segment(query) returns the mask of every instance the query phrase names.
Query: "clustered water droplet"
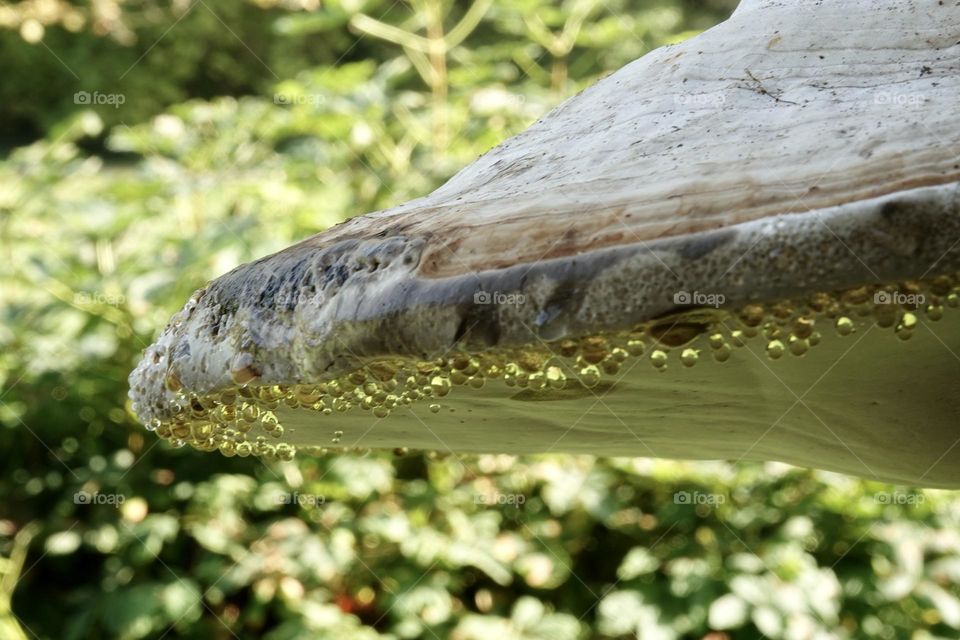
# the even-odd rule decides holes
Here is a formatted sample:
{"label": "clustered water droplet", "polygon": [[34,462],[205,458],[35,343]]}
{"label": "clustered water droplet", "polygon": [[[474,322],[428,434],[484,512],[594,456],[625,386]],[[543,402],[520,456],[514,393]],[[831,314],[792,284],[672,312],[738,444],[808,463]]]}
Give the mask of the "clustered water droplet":
{"label": "clustered water droplet", "polygon": [[[960,307],[960,277],[941,276],[925,281],[859,287],[834,294],[818,293],[801,300],[748,304],[735,311],[718,310],[657,319],[620,333],[573,338],[527,347],[474,353],[456,352],[432,361],[405,359],[378,360],[339,378],[314,384],[289,386],[262,384],[255,363],[246,359],[232,376],[237,386],[208,394],[188,394],[176,371],[166,370],[162,380],[176,400],[174,410],[166,419],[151,419],[145,427],[177,447],[188,445],[203,451],[220,451],[224,456],[255,456],[291,461],[298,450],[315,455],[342,450],[343,430],[336,426],[337,415],[350,411],[365,411],[380,419],[424,401],[430,413],[440,413],[444,399],[458,387],[477,390],[496,382],[515,389],[547,393],[575,386],[593,390],[607,377],[613,382],[646,359],[655,371],[665,371],[674,357],[685,368],[694,367],[709,354],[714,362],[725,363],[753,339],[759,339],[770,360],[804,356],[822,341],[820,329],[831,328],[839,337],[848,337],[872,323],[906,341],[913,335],[922,318],[933,323],[942,319],[946,310]],[[276,414],[281,410],[311,410],[332,421],[330,447],[299,446],[284,442],[285,431]],[[899,293],[892,301],[878,294],[891,291]],[[400,456],[408,450],[401,448],[394,451]],[[692,342],[703,336],[699,347]]]}

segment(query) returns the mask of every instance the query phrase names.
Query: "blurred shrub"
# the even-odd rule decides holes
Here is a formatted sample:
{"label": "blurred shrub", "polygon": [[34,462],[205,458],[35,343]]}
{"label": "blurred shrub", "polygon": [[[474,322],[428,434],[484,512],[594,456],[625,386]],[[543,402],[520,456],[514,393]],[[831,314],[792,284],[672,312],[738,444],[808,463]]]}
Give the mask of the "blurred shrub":
{"label": "blurred shrub", "polygon": [[[537,639],[596,638],[950,638],[960,631],[960,502],[950,492],[917,492],[772,464],[695,464],[557,456],[525,459],[497,455],[463,459],[369,454],[271,464],[170,449],[139,427],[126,410],[126,375],[144,347],[192,291],[217,275],[348,217],[421,196],[491,146],[529,124],[559,100],[651,48],[713,23],[730,4],[662,1],[439,3],[230,3],[207,0],[197,4],[19,2],[0,9],[0,55],[13,62],[3,87],[4,122],[29,123],[48,134],[10,151],[0,168],[0,442],[6,457],[0,485],[0,631],[18,626],[11,610],[36,636],[56,638],[374,638]],[[123,92],[121,107],[74,104],[74,91]],[[420,52],[424,38],[440,41],[440,56]],[[37,533],[23,567],[18,563],[30,539],[15,532]]]}
{"label": "blurred shrub", "polygon": [[[451,51],[450,84],[471,90],[494,81],[512,82],[527,73],[534,82],[566,94],[571,88],[565,78],[583,79],[620,67],[653,46],[684,35],[682,29],[708,27],[729,11],[731,0],[686,1],[670,0],[578,0],[560,5],[539,0],[512,3],[477,0],[470,18],[457,33],[455,27],[471,5],[439,0],[413,2],[414,10],[392,0],[178,0],[157,3],[140,0],[103,0],[90,4],[50,0],[21,0],[0,5],[0,59],[5,61],[4,83],[0,84],[0,137],[19,142],[32,135],[49,131],[57,122],[91,104],[108,126],[139,123],[188,98],[269,94],[274,84],[305,69],[368,60],[378,63],[405,52],[368,30],[371,24],[396,23],[396,31],[447,28],[458,41]],[[413,71],[394,85],[409,88],[417,83]],[[408,47],[410,59],[422,64],[423,54]],[[417,65],[424,74],[429,65]]]}

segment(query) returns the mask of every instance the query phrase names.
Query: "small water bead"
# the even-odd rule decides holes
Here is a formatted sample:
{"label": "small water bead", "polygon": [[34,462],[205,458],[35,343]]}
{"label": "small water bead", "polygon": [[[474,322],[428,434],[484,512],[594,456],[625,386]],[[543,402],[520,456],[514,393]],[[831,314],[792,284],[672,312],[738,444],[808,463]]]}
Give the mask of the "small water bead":
{"label": "small water bead", "polygon": [[373,413],[376,417],[382,419],[388,417],[391,412],[389,408],[381,405],[374,408]]}
{"label": "small water bead", "polygon": [[626,346],[626,350],[629,355],[636,357],[641,356],[644,352],[646,347],[644,341],[637,339],[632,339],[627,342]]}
{"label": "small water bead", "polygon": [[926,315],[929,320],[934,321],[938,321],[943,318],[944,308],[940,305],[928,305],[926,308]]}
{"label": "small water bead", "polygon": [[252,423],[257,421],[260,416],[260,410],[257,405],[245,403],[241,407],[241,417],[245,422]]}
{"label": "small water bead", "polygon": [[442,405],[434,403],[429,405],[429,410],[433,413],[439,413],[441,406]]}
{"label": "small water bead", "polygon": [[608,358],[601,362],[600,366],[604,373],[611,376],[618,374],[621,368],[621,363],[611,358]]}
{"label": "small water bead", "polygon": [[692,348],[686,348],[681,352],[680,359],[682,364],[686,367],[691,367],[695,365],[699,359],[699,350]]}
{"label": "small water bead", "polygon": [[583,385],[589,388],[595,387],[600,382],[601,376],[599,368],[594,365],[588,365],[579,370],[579,374],[580,380]]}
{"label": "small water bead", "polygon": [[843,317],[838,318],[835,324],[836,329],[839,335],[844,336],[850,335],[855,329],[853,321],[844,315]]}
{"label": "small water bead", "polygon": [[468,363],[467,367],[463,371],[463,373],[469,376],[474,376],[480,372],[480,364],[478,360],[471,358]]}
{"label": "small water bead", "polygon": [[485,378],[477,375],[470,378],[467,385],[474,389],[482,389],[485,385]]}
{"label": "small water bead", "polygon": [[470,360],[469,356],[465,354],[459,354],[452,357],[449,362],[449,367],[453,370],[464,370],[469,366]]}
{"label": "small water bead", "polygon": [[914,313],[908,312],[903,314],[903,315],[898,326],[898,329],[912,330],[916,328],[918,321],[917,317]]}
{"label": "small water bead", "polygon": [[343,431],[341,430],[336,430],[333,435],[331,441],[333,444],[337,444],[340,442],[343,435]]}
{"label": "small water bead", "polygon": [[731,332],[730,340],[731,344],[735,347],[742,347],[746,345],[747,341],[747,337],[743,330],[735,330]]}
{"label": "small water bead", "polygon": [[528,387],[536,392],[547,387],[548,382],[543,372],[536,372],[527,376]]}
{"label": "small water bead", "polygon": [[713,356],[716,361],[721,363],[725,362],[729,359],[732,352],[732,349],[729,344],[724,343],[724,344],[717,348],[713,352]]}
{"label": "small water bead", "polygon": [[796,319],[793,325],[793,335],[801,339],[808,339],[812,334],[814,329],[815,323],[813,319],[805,317],[801,317]]}
{"label": "small water bead", "polygon": [[763,325],[763,331],[764,337],[768,340],[773,340],[781,338],[781,328],[776,324],[772,322],[768,322]]}
{"label": "small water bead", "polygon": [[884,304],[882,305],[876,305],[874,309],[874,316],[878,327],[885,328],[893,327],[896,323],[897,316],[896,309],[893,305]]}
{"label": "small water bead", "polygon": [[810,346],[808,339],[802,339],[795,336],[791,336],[788,341],[788,347],[791,353],[796,356],[802,356],[809,350]]}
{"label": "small water bead", "polygon": [[741,321],[746,325],[750,327],[755,327],[761,324],[765,316],[764,308],[760,305],[753,304],[745,306],[741,311],[740,316]]}
{"label": "small water bead", "polygon": [[779,340],[771,340],[766,347],[766,352],[769,358],[774,359],[779,359],[783,354],[785,350],[783,342]]}
{"label": "small water bead", "polygon": [[202,440],[210,437],[213,433],[213,426],[208,423],[194,423],[189,428],[190,435],[194,438]]}
{"label": "small water bead", "polygon": [[566,377],[562,369],[558,366],[553,365],[546,368],[545,375],[548,386],[555,389],[563,389],[566,383]]}
{"label": "small water bead", "polygon": [[811,347],[816,346],[821,342],[822,338],[822,334],[818,331],[814,331],[808,339],[808,343],[809,343]]}
{"label": "small water bead", "polygon": [[709,344],[712,349],[718,349],[725,345],[726,343],[724,336],[720,333],[714,333],[709,336],[708,341]]}
{"label": "small water bead", "polygon": [[451,386],[450,380],[439,376],[436,376],[431,379],[430,386],[432,387],[434,395],[438,397],[444,397],[450,392]]}
{"label": "small water bead", "polygon": [[667,354],[665,351],[658,349],[654,349],[650,354],[649,358],[654,367],[661,371],[667,367],[668,358]]}
{"label": "small water bead", "polygon": [[916,328],[918,320],[915,314],[908,312],[902,315],[902,317],[896,328],[896,335],[902,340],[907,340],[912,337],[914,329]]}

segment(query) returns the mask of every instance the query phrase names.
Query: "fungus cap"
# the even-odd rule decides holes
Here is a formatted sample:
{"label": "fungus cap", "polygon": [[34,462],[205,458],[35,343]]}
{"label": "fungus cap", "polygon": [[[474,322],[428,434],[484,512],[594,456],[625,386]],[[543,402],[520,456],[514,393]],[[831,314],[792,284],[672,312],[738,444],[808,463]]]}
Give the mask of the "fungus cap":
{"label": "fungus cap", "polygon": [[606,455],[777,460],[890,481],[960,487],[960,411],[956,398],[960,345],[957,275],[960,265],[960,119],[960,6],[909,0],[810,2],[803,0],[757,0],[742,4],[729,20],[693,39],[651,52],[559,106],[529,129],[490,151],[431,194],[400,206],[350,220],[270,256],[239,267],[199,290],[169,324],[130,377],[133,409],[161,437],[230,455],[279,456],[360,447],[472,452],[578,452]]}

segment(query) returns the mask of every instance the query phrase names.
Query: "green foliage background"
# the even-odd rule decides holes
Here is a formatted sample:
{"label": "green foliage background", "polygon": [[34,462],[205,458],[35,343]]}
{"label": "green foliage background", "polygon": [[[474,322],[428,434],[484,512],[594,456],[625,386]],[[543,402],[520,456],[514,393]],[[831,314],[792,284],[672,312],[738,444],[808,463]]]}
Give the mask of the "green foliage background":
{"label": "green foliage background", "polygon": [[[562,456],[523,458],[368,454],[272,463],[171,449],[143,430],[126,409],[126,376],[144,348],[193,290],[239,263],[264,255],[343,219],[425,194],[490,147],[528,125],[558,102],[656,46],[688,37],[728,15],[731,1],[633,0],[475,0],[474,4],[431,0],[295,0],[72,3],[54,0],[0,5],[0,134],[5,142],[0,168],[0,442],[0,638],[445,638],[467,639],[681,638],[956,638],[960,632],[960,500],[953,492],[915,491],[774,464],[689,463]],[[122,104],[77,104],[76,92],[123,97]],[[97,494],[115,504],[86,504],[76,496]],[[674,498],[679,491],[709,499],[684,503]]]}

